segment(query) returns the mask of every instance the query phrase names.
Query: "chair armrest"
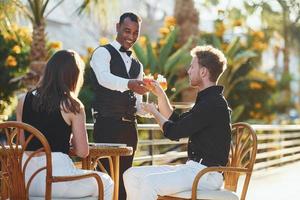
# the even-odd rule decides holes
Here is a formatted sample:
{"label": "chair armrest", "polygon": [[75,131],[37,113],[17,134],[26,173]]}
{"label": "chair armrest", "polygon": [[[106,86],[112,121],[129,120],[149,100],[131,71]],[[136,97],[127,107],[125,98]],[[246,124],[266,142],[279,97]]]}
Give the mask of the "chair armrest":
{"label": "chair armrest", "polygon": [[250,171],[245,168],[237,167],[208,167],[198,172],[198,173],[195,178],[193,182],[192,189],[192,200],[196,200],[197,194],[197,190],[199,181],[201,177],[205,174],[209,172],[228,172],[243,173],[241,172],[247,173]]}
{"label": "chair armrest", "polygon": [[53,176],[52,178],[52,182],[64,182],[77,180],[89,178],[95,178],[97,182],[98,186],[98,200],[103,200],[104,196],[104,186],[102,181],[100,177],[97,173],[90,173],[88,174],[81,175],[69,176]]}

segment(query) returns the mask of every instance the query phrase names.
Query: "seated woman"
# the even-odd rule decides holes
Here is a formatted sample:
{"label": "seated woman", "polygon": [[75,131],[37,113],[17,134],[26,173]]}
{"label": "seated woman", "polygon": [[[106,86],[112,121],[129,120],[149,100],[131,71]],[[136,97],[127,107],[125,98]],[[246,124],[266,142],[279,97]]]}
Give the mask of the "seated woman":
{"label": "seated woman", "polygon": [[[77,156],[81,157],[85,157],[89,154],[88,145],[87,133],[85,125],[85,113],[83,104],[77,97],[80,89],[83,83],[84,65],[83,61],[76,52],[69,50],[63,50],[55,53],[47,63],[43,77],[36,89],[28,93],[20,99],[17,108],[17,120],[27,123],[35,127],[42,132],[47,139],[52,151],[53,176],[68,176],[89,173],[92,171],[77,169],[68,155],[71,144]],[[52,186],[52,198],[58,198],[63,197],[76,198],[88,196],[98,196],[97,184],[94,178],[89,178],[70,182],[54,183]],[[29,191],[30,196],[45,196],[45,175],[41,174],[34,178]],[[97,171],[104,185],[104,200],[111,200],[113,192],[113,182],[109,175]],[[34,171],[44,165],[45,161],[45,156],[41,155],[33,158],[30,162],[26,171],[26,179],[27,181]],[[27,150],[29,151],[39,149],[40,145],[35,139],[29,143]]]}

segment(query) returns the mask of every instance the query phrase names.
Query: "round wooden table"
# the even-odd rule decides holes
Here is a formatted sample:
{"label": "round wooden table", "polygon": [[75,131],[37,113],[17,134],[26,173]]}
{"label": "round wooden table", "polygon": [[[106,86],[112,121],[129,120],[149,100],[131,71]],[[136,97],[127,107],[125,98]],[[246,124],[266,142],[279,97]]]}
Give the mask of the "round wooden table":
{"label": "round wooden table", "polygon": [[119,184],[119,174],[120,160],[120,156],[128,156],[132,155],[133,151],[133,147],[121,147],[99,146],[89,146],[89,154],[86,158],[82,159],[82,169],[95,170],[98,166],[102,169],[104,168],[102,167],[99,161],[102,158],[108,158],[110,167],[111,177],[113,179],[114,183],[114,194],[113,198],[114,200],[118,200]]}

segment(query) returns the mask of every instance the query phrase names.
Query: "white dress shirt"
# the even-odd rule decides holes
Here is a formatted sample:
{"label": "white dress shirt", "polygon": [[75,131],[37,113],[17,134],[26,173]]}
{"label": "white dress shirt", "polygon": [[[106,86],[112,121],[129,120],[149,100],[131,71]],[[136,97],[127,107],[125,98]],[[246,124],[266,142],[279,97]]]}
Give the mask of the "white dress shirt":
{"label": "white dress shirt", "polygon": [[[98,47],[94,52],[90,62],[91,67],[93,70],[96,76],[97,80],[100,85],[109,89],[118,91],[123,92],[127,90],[129,90],[128,87],[128,82],[130,79],[123,78],[112,74],[110,70],[110,64],[111,56],[109,52],[106,48],[102,47]],[[129,74],[130,69],[132,61],[132,60],[131,56],[129,56],[124,52],[120,52],[120,50],[121,44],[115,40],[111,43],[111,44],[118,52],[122,58],[125,64],[127,73]],[[142,101],[142,95],[141,95],[134,93],[136,97],[137,114],[142,115],[145,113],[141,110],[140,105]],[[143,78],[143,65],[140,63],[141,68],[138,76],[136,79],[142,80]]]}

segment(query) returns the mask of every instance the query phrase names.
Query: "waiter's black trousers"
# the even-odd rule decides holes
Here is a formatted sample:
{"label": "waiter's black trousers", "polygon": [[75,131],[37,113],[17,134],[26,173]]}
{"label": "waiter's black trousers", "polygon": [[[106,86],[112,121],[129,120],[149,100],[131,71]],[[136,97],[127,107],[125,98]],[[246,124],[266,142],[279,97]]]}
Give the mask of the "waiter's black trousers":
{"label": "waiter's black trousers", "polygon": [[[129,122],[116,119],[98,116],[94,125],[94,130],[93,134],[94,138],[94,142],[105,143],[123,143],[127,145],[133,147],[134,152],[132,156],[120,156],[120,177],[119,181],[120,185],[119,192],[119,200],[126,200],[126,192],[124,187],[123,178],[123,174],[126,170],[132,166],[133,159],[137,144],[138,139],[137,134],[136,122]],[[109,165],[107,159],[102,159],[101,162],[109,173]]]}

